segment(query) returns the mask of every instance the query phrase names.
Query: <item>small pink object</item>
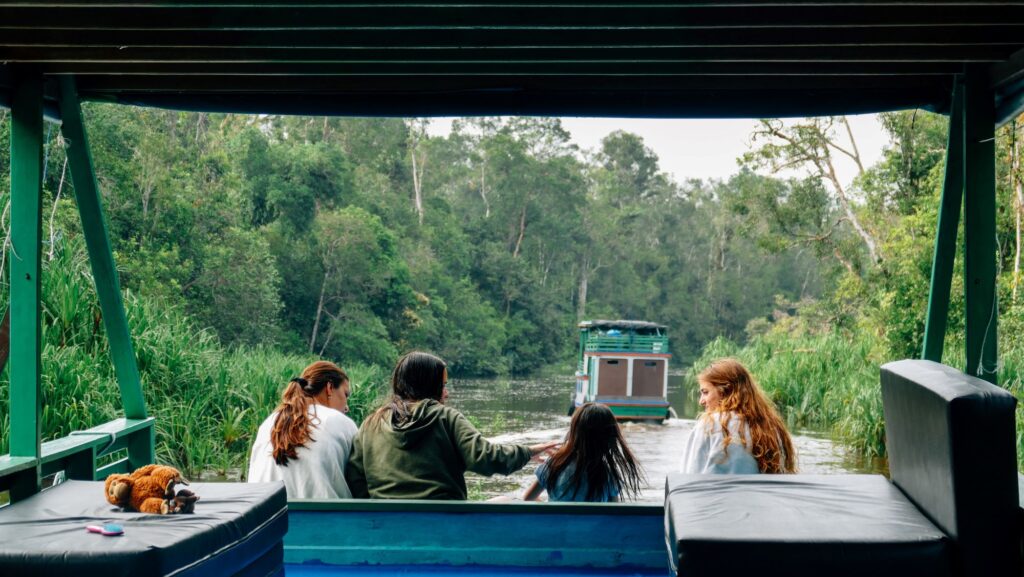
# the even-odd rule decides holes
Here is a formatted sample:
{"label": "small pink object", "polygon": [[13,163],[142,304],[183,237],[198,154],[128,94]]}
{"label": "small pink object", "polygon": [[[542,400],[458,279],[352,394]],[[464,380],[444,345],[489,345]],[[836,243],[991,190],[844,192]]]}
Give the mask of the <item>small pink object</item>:
{"label": "small pink object", "polygon": [[98,525],[89,525],[86,527],[87,531],[94,533],[98,533],[105,536],[112,536],[123,535],[124,531],[120,525],[113,523],[108,523],[102,526]]}

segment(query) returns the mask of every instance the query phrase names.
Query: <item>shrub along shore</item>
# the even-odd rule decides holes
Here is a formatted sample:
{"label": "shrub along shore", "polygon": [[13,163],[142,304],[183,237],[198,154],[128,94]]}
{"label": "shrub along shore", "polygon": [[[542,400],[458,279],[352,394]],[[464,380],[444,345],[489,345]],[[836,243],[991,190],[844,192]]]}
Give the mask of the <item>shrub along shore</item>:
{"label": "shrub along shore", "polygon": [[[273,411],[286,384],[316,358],[310,355],[294,355],[263,347],[225,348],[210,331],[199,329],[185,313],[127,292],[125,304],[149,414],[156,417],[156,460],[176,466],[189,476],[235,477],[244,473],[252,440],[261,422]],[[46,441],[124,416],[98,305],[83,247],[77,239],[60,239],[44,271],[42,387],[43,394],[42,429]],[[341,363],[352,381],[351,415],[358,424],[385,388],[388,372],[373,365]],[[5,370],[0,388],[0,455],[9,451],[8,378]],[[0,303],[6,308],[6,293]]]}
{"label": "shrub along shore", "polygon": [[[824,334],[795,336],[774,331],[754,338],[744,347],[722,338],[708,345],[687,374],[687,385],[692,391],[696,384],[695,374],[716,358],[731,357],[739,359],[749,368],[772,399],[791,427],[830,431],[834,439],[850,448],[856,457],[885,458],[885,427],[879,376],[880,366],[890,359],[879,339],[864,331],[843,333],[830,332]],[[998,383],[1020,399],[1024,394],[1021,376],[1024,365],[1024,350],[1010,347],[1005,341],[1000,348],[1001,359]],[[963,367],[963,342],[951,338],[947,343],[944,362],[955,367]],[[1024,469],[1024,436],[1021,431],[1024,420],[1024,403],[1019,403],[1017,409],[1017,438],[1018,469]]]}

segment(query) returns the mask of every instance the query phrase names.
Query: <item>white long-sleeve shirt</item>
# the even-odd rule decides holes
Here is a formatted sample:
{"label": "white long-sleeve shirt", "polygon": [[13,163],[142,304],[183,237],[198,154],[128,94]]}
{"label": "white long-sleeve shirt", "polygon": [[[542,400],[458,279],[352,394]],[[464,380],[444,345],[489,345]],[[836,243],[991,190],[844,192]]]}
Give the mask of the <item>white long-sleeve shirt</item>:
{"label": "white long-sleeve shirt", "polygon": [[289,499],[322,498],[351,498],[352,494],[345,480],[344,471],[350,455],[353,441],[358,429],[353,421],[345,414],[323,405],[311,404],[308,409],[311,419],[310,438],[306,445],[296,448],[298,459],[289,459],[287,466],[278,465],[273,458],[270,434],[279,413],[275,411],[261,424],[252,448],[247,478],[249,482],[261,482],[284,481]]}
{"label": "white long-sleeve shirt", "polygon": [[689,474],[755,474],[760,473],[757,462],[748,449],[752,444],[749,429],[744,425],[741,417],[732,413],[728,413],[727,427],[731,438],[727,450],[725,444],[725,436],[721,421],[722,413],[705,413],[697,422],[684,447],[680,471]]}

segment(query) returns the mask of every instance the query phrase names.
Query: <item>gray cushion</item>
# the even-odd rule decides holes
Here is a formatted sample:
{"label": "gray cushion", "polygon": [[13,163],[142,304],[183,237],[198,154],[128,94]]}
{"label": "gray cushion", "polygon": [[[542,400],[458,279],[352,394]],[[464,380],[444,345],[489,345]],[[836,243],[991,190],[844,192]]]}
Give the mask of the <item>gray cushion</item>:
{"label": "gray cushion", "polygon": [[923,516],[893,485],[880,475],[694,475],[671,474],[666,481],[666,528],[671,560],[681,576],[757,575],[761,576],[940,577],[949,574],[949,544],[944,534]]}
{"label": "gray cushion", "polygon": [[886,364],[880,369],[887,435],[887,448],[892,481],[939,527],[955,541],[955,556],[959,575],[1020,575],[1020,565],[1015,418],[1016,399],[1005,390],[947,366],[929,361],[905,360]]}
{"label": "gray cushion", "polygon": [[[152,515],[123,512],[105,502],[103,482],[68,481],[60,485],[0,510],[0,575],[79,577],[98,575],[105,577],[152,575],[183,577],[202,575],[268,575],[281,567],[281,541],[287,530],[287,499],[282,483],[194,483],[190,488],[200,495],[194,514],[170,515]],[[119,523],[124,529],[124,536],[109,537],[87,532],[85,526],[108,522]]]}

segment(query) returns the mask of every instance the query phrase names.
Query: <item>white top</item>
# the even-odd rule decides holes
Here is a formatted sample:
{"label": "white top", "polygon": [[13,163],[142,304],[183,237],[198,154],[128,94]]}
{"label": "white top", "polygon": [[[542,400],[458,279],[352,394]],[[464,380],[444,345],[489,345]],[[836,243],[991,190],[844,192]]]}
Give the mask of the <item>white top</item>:
{"label": "white top", "polygon": [[725,437],[721,423],[722,413],[705,413],[699,418],[684,447],[680,471],[689,474],[756,474],[760,472],[756,460],[748,450],[752,443],[748,426],[744,426],[743,419],[733,413],[728,413],[727,427],[731,438],[727,449],[725,445]]}
{"label": "white top", "polygon": [[344,471],[350,455],[353,441],[358,429],[352,419],[337,410],[319,404],[310,404],[309,411],[311,417],[310,440],[295,450],[299,458],[289,460],[287,466],[279,466],[272,457],[271,431],[279,413],[275,411],[260,425],[251,453],[247,478],[249,482],[263,482],[284,481],[289,499],[326,498],[351,498],[352,494],[345,480]]}

